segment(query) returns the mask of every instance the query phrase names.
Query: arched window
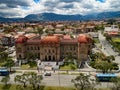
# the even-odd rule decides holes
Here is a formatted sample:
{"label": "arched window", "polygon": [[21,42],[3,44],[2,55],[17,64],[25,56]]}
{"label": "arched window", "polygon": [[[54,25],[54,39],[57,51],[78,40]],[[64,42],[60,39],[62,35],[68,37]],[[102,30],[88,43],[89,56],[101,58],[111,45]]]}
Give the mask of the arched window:
{"label": "arched window", "polygon": [[49,48],[49,53],[51,53],[50,49]]}
{"label": "arched window", "polygon": [[29,50],[29,47],[27,47],[27,50]]}
{"label": "arched window", "polygon": [[22,50],[19,46],[17,49],[18,52],[22,52]]}
{"label": "arched window", "polygon": [[31,47],[31,50],[33,50],[33,47]]}
{"label": "arched window", "polygon": [[54,54],[54,49],[53,52]]}
{"label": "arched window", "polygon": [[40,50],[39,46],[38,45],[38,50]]}
{"label": "arched window", "polygon": [[45,62],[47,60],[47,56],[45,54]]}
{"label": "arched window", "polygon": [[38,53],[38,57],[40,60],[40,53]]}
{"label": "arched window", "polygon": [[36,50],[36,47],[34,47],[34,50]]}
{"label": "arched window", "polygon": [[22,58],[21,54],[19,54],[19,58]]}
{"label": "arched window", "polygon": [[53,61],[55,61],[55,56],[53,56]]}
{"label": "arched window", "polygon": [[44,49],[44,50],[46,54],[46,49]]}

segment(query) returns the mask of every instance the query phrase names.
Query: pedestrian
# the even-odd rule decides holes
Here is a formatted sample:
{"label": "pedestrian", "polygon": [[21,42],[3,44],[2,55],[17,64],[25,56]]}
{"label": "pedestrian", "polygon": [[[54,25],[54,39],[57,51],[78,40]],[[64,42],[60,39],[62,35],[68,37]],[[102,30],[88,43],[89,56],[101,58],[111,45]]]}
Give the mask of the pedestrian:
{"label": "pedestrian", "polygon": [[44,69],[44,72],[46,72],[46,69]]}
{"label": "pedestrian", "polygon": [[37,70],[39,74],[39,67],[37,67]]}
{"label": "pedestrian", "polygon": [[54,72],[55,74],[55,70],[54,68]]}

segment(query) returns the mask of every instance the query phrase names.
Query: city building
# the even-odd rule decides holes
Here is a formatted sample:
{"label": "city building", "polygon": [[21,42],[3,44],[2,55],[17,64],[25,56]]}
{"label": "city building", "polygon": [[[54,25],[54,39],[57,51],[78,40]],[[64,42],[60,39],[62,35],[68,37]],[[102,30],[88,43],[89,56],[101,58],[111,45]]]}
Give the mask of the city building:
{"label": "city building", "polygon": [[116,25],[112,25],[108,27],[105,27],[104,31],[107,32],[118,32],[119,31],[119,27]]}
{"label": "city building", "polygon": [[64,60],[65,57],[69,57],[67,56],[69,55],[77,60],[77,62],[86,61],[88,59],[88,55],[90,52],[93,44],[93,40],[92,40],[91,36],[90,36],[86,34],[81,34],[74,38],[69,35],[55,34],[56,35],[52,35],[41,37],[41,40],[39,36],[29,39],[25,36],[24,35],[20,35],[16,40],[16,55],[18,60],[20,60],[25,59],[27,54],[30,53],[34,54],[37,57],[35,58],[39,58],[42,61],[54,62],[58,62]]}
{"label": "city building", "polygon": [[15,45],[15,41],[14,37],[5,35],[4,34],[0,34],[0,45],[5,46],[14,46]]}
{"label": "city building", "polygon": [[112,25],[108,27],[105,27],[104,32],[111,36],[118,36],[120,31],[119,28],[119,26],[117,25]]}

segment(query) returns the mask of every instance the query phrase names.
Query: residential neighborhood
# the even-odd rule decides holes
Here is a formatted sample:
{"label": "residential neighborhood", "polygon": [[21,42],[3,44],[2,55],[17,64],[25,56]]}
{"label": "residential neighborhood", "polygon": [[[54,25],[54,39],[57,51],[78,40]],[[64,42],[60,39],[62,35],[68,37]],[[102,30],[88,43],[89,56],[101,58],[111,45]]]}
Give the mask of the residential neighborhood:
{"label": "residential neighborhood", "polygon": [[120,7],[119,5],[120,1],[110,0],[56,0],[0,0],[0,90],[120,90]]}
{"label": "residential neighborhood", "polygon": [[[1,24],[1,29],[4,31],[1,31],[0,35],[1,45],[0,43],[1,51],[0,55],[1,59],[0,58],[1,63],[0,66],[5,68],[9,68],[6,70],[16,71],[15,73],[11,74],[10,75],[10,80],[8,83],[10,82],[14,84],[15,82],[13,78],[17,78],[17,75],[21,75],[25,73],[29,73],[33,72],[43,76],[42,85],[55,86],[66,86],[64,87],[74,86],[74,84],[70,81],[80,74],[81,73],[86,75],[90,75],[90,79],[91,78],[95,79],[95,75],[99,74],[100,73],[114,73],[118,76],[120,76],[119,72],[120,62],[119,63],[120,55],[120,50],[119,45],[116,44],[119,43],[120,35],[120,31],[119,24],[113,24],[115,25],[106,24],[109,22],[99,21],[90,21],[88,22],[56,22],[34,23],[19,23]],[[12,60],[11,65],[9,66],[6,65],[8,61],[6,62],[8,58]],[[108,85],[106,84],[108,83],[104,83],[101,88],[108,88],[109,86],[104,86],[104,84]],[[100,85],[96,85],[95,88],[97,87],[101,87]],[[108,62],[110,64],[107,66]],[[1,77],[0,77],[1,80],[3,78]],[[57,79],[59,79],[59,83],[58,81]],[[102,64],[102,66],[99,65]]]}

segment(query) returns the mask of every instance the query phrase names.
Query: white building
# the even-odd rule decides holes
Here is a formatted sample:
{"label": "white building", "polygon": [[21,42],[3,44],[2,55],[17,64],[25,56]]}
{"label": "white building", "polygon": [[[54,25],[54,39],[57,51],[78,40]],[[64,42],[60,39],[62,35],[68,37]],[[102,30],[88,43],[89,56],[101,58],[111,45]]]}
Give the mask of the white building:
{"label": "white building", "polygon": [[112,25],[109,27],[105,27],[104,31],[107,32],[118,32],[119,30],[119,29],[118,25]]}

